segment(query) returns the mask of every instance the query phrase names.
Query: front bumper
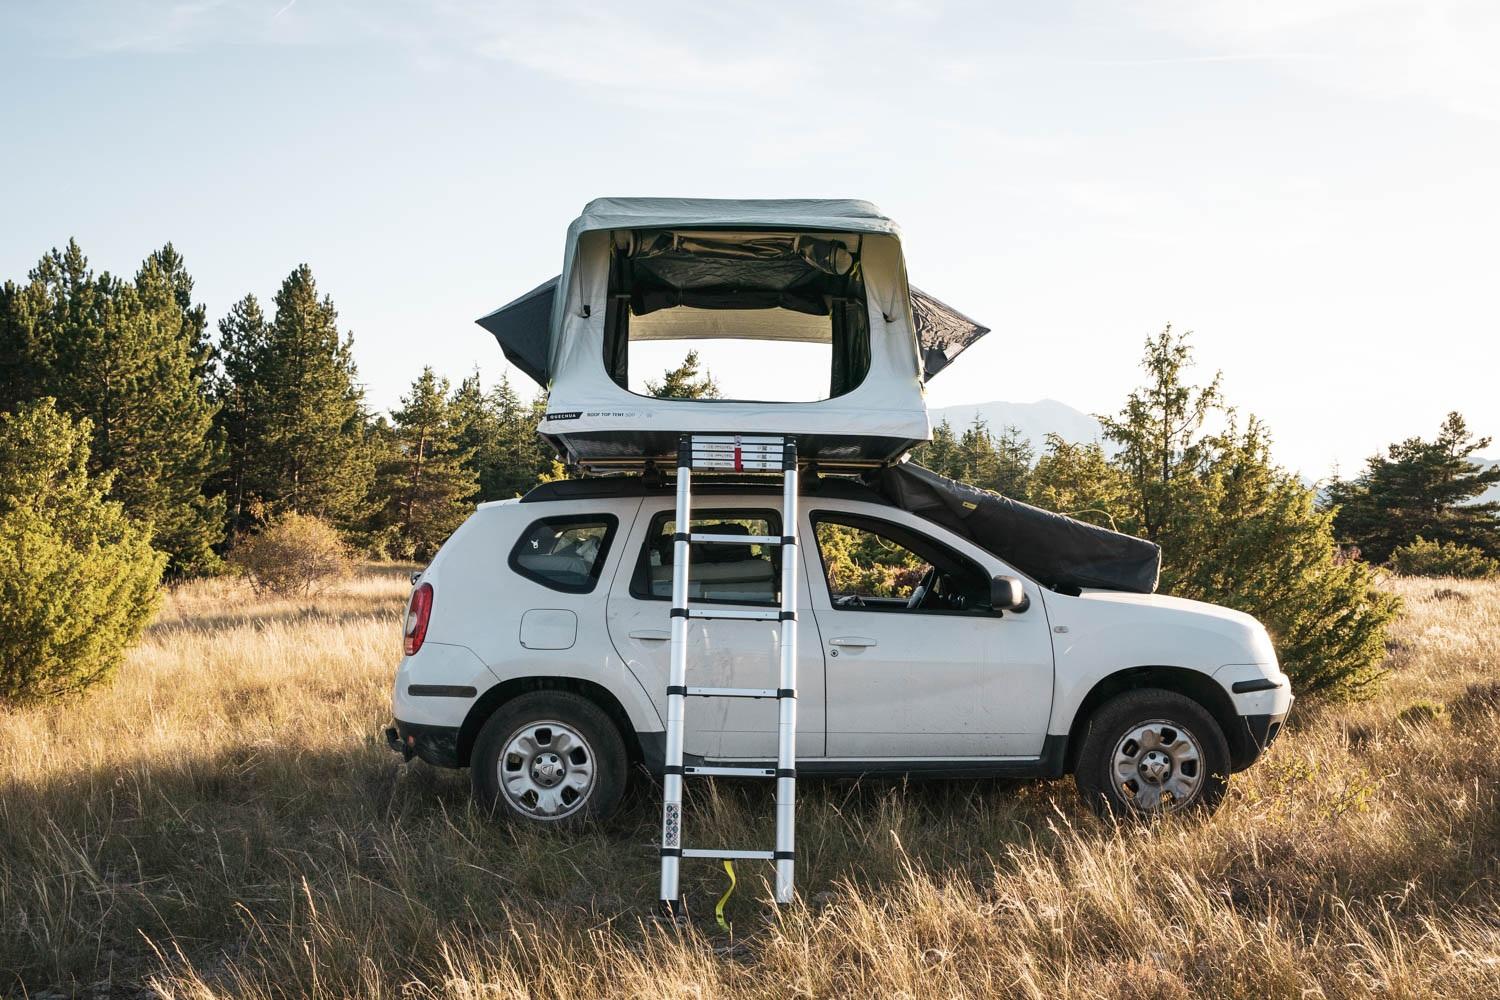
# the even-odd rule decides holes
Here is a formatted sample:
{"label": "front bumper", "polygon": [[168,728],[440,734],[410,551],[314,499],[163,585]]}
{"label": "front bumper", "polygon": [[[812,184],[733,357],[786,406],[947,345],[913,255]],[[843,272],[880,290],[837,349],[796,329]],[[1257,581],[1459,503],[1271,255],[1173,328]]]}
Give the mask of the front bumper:
{"label": "front bumper", "polygon": [[1239,771],[1249,767],[1278,738],[1290,708],[1278,714],[1241,715],[1237,717],[1239,725],[1231,740],[1232,770]]}
{"label": "front bumper", "polygon": [[464,766],[468,762],[460,762],[458,751],[459,728],[453,727],[407,723],[397,719],[392,726],[385,730],[387,745],[395,752],[402,754],[405,760],[409,761],[415,757],[435,766],[453,768]]}

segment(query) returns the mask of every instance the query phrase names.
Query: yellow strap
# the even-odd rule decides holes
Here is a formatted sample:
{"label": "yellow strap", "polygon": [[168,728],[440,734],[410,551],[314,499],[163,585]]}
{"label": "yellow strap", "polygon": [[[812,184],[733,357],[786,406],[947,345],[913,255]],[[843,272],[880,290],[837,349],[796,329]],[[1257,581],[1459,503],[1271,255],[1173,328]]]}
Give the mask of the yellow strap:
{"label": "yellow strap", "polygon": [[736,878],[731,860],[723,859],[723,866],[729,878],[729,886],[723,895],[719,898],[715,910],[716,919],[719,925],[724,931],[729,932],[731,928],[729,923],[724,919],[724,909],[726,903],[735,890],[736,886]]}

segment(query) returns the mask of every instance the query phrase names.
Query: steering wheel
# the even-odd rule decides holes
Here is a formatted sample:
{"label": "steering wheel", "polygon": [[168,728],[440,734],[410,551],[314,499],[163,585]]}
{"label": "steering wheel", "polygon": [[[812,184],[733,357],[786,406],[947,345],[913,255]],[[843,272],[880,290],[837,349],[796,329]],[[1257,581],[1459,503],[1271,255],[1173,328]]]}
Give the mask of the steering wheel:
{"label": "steering wheel", "polygon": [[933,582],[937,571],[936,567],[930,566],[913,590],[906,604],[906,610],[915,610],[919,608]]}

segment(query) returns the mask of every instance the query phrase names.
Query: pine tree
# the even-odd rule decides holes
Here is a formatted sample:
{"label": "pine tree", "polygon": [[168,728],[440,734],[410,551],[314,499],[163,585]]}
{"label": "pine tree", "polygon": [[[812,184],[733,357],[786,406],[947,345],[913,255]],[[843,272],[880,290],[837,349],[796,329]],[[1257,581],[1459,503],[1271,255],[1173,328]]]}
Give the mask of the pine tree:
{"label": "pine tree", "polygon": [[494,488],[500,465],[503,446],[501,419],[493,400],[484,391],[478,371],[460,381],[449,399],[449,419],[454,429],[456,443],[466,456],[466,466],[472,472],[478,487],[477,503],[502,498]]}
{"label": "pine tree", "polygon": [[113,473],[112,497],[121,501],[128,515],[153,527],[157,546],[170,554],[170,572],[203,572],[217,567],[213,546],[222,538],[222,507],[204,497],[204,485],[221,458],[212,428],[213,408],[207,399],[191,336],[195,306],[183,307],[179,292],[192,287],[179,258],[174,258],[175,278],[153,256],[144,263],[134,283],[92,273],[78,243],[71,241],[65,251],[51,251],[31,273],[28,286],[8,288],[6,332],[27,356],[30,384],[24,392],[54,396],[62,412],[91,421],[93,436],[90,471]]}
{"label": "pine tree", "polygon": [[1197,501],[1198,480],[1192,474],[1204,459],[1207,443],[1200,434],[1206,417],[1221,403],[1219,374],[1206,387],[1194,387],[1183,382],[1182,373],[1191,363],[1191,349],[1185,336],[1174,336],[1169,323],[1161,334],[1148,340],[1142,364],[1150,380],[1147,385],[1132,392],[1120,416],[1100,416],[1106,437],[1121,446],[1114,462],[1125,470],[1132,483],[1133,520],[1142,536],[1164,544],[1171,541],[1171,532],[1178,516],[1190,512]]}
{"label": "pine tree", "polygon": [[0,287],[0,412],[16,412],[22,403],[37,398],[42,394],[43,376],[47,362],[41,345],[37,342],[34,322],[29,321],[27,313],[28,300],[25,287],[7,279]]}
{"label": "pine tree", "polygon": [[1116,516],[1126,510],[1129,484],[1122,470],[1112,464],[1097,441],[1084,444],[1068,442],[1056,434],[1047,434],[1045,450],[1029,476],[1030,501],[1042,507],[1108,528],[1117,529]]}
{"label": "pine tree", "polygon": [[319,516],[348,529],[366,516],[374,465],[366,443],[362,389],[357,385],[351,337],[340,337],[334,305],[328,297],[319,298],[311,269],[303,263],[285,279],[275,299],[275,313],[260,349],[251,354],[243,388],[258,411],[251,426],[258,432],[248,441],[244,475],[244,502],[270,517],[288,510]]}
{"label": "pine tree", "polygon": [[225,464],[213,483],[215,490],[227,503],[228,526],[231,536],[238,536],[253,527],[247,491],[248,479],[264,433],[265,391],[254,375],[262,362],[269,337],[269,327],[255,295],[248,295],[232,307],[218,325],[220,336],[214,355],[216,365],[212,382],[212,396],[218,407],[216,423],[225,445]]}
{"label": "pine tree", "polygon": [[962,479],[964,472],[964,462],[957,438],[950,422],[945,417],[933,430],[932,439],[917,448],[912,455],[913,460],[941,475],[955,479]]}
{"label": "pine tree", "polygon": [[552,452],[538,435],[537,428],[543,407],[540,400],[523,400],[505,376],[490,392],[485,392],[477,373],[463,380],[452,394],[450,421],[455,428],[459,447],[469,455],[466,463],[479,483],[478,502],[511,498],[524,493],[537,484],[539,476],[552,469]]}
{"label": "pine tree", "polygon": [[986,422],[981,417],[977,417],[958,439],[958,450],[961,473],[955,478],[984,489],[994,490],[999,477],[999,461],[995,452],[994,443]]}
{"label": "pine tree", "polygon": [[1027,501],[1031,495],[1030,479],[1036,454],[1029,440],[1025,438],[1017,426],[1007,425],[991,440],[995,459],[995,477],[991,488],[1004,495]]}
{"label": "pine tree", "polygon": [[[156,526],[156,545],[170,554],[174,572],[207,572],[217,568],[219,560],[213,549],[224,537],[225,505],[223,499],[205,497],[207,482],[223,463],[222,440],[214,428],[214,408],[206,382],[206,357],[203,344],[203,307],[190,304],[192,282],[183,269],[181,260],[168,244],[165,250],[147,259],[138,273],[135,284],[150,342],[155,344],[154,409],[149,418],[149,448],[157,452],[153,460],[161,469],[152,495],[142,495],[133,508],[152,512],[149,516]],[[131,489],[117,480],[117,493],[131,510]],[[121,467],[121,476],[129,476],[129,470]]]}
{"label": "pine tree", "polygon": [[192,300],[194,282],[186,269],[184,259],[170,241],[148,257],[145,264],[157,266],[170,287],[181,318],[181,336],[188,345],[190,355],[194,361],[196,380],[206,393],[210,391],[210,369],[212,357],[212,346],[207,335],[207,309],[202,303],[194,304]]}
{"label": "pine tree", "polygon": [[0,602],[0,704],[39,701],[74,693],[110,677],[123,661],[125,649],[140,636],[156,608],[166,557],[149,546],[149,533],[104,494],[110,477],[88,475],[88,421],[75,422],[57,411],[50,398],[44,397],[0,416],[0,577],[5,595]]}
{"label": "pine tree", "polygon": [[992,433],[983,417],[977,417],[958,440],[956,459],[959,474],[950,477],[1024,501],[1028,493],[1027,483],[1034,455],[1033,449],[1017,428],[1007,425],[998,436]]}
{"label": "pine tree", "polygon": [[1500,554],[1500,502],[1475,502],[1477,498],[1500,480],[1500,467],[1483,468],[1473,458],[1490,445],[1490,438],[1474,438],[1459,412],[1449,414],[1432,442],[1415,437],[1390,445],[1386,455],[1371,456],[1362,475],[1350,481],[1335,480],[1327,492],[1327,503],[1336,509],[1335,524],[1341,541],[1358,547],[1363,558],[1374,563],[1386,562],[1397,548],[1412,544],[1419,537],[1431,542],[1468,546],[1494,557]]}
{"label": "pine tree", "polygon": [[[1396,599],[1378,590],[1364,564],[1337,560],[1331,513],[1317,508],[1313,491],[1272,461],[1266,430],[1253,419],[1242,429],[1220,398],[1218,376],[1206,387],[1191,386],[1183,377],[1192,360],[1187,337],[1172,335],[1170,328],[1148,341],[1143,363],[1148,385],[1132,393],[1119,416],[1103,419],[1106,436],[1123,447],[1111,463],[1127,488],[1113,517],[1119,529],[1157,540],[1164,547],[1161,591],[1242,609],[1264,622],[1276,643],[1281,665],[1301,692],[1346,695],[1367,691],[1379,677],[1386,626],[1396,613]],[[1202,432],[1210,413],[1219,415],[1226,426],[1215,435]],[[1083,494],[1107,494],[1112,487],[1104,483],[1079,487]]]}
{"label": "pine tree", "polygon": [[665,372],[660,382],[647,382],[647,391],[652,397],[673,399],[717,399],[722,397],[715,379],[706,370],[700,371],[700,359],[697,350],[689,350],[680,366]]}
{"label": "pine tree", "polygon": [[458,443],[459,429],[452,423],[447,380],[438,378],[428,366],[413,384],[401,407],[392,413],[395,452],[380,470],[377,494],[387,499],[382,521],[394,528],[402,554],[426,561],[472,511],[471,499],[479,488],[474,473],[466,464],[469,456]]}
{"label": "pine tree", "polygon": [[1006,425],[998,436],[992,433],[983,417],[977,417],[961,435],[956,435],[950,422],[945,417],[933,430],[932,440],[919,447],[913,454],[913,460],[942,475],[1017,499],[1025,499],[1029,492],[1028,482],[1034,457],[1033,448],[1016,427]]}

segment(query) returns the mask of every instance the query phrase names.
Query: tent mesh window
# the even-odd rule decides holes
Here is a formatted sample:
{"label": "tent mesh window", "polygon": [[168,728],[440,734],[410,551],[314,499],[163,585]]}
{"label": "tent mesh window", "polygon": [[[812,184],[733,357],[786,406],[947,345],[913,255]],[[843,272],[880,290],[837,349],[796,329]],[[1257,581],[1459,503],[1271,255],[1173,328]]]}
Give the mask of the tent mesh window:
{"label": "tent mesh window", "polygon": [[870,369],[870,330],[860,258],[861,236],[788,232],[698,232],[667,230],[635,230],[612,233],[603,362],[613,382],[630,392],[630,344],[641,342],[735,340],[828,345],[831,359],[826,398],[835,398],[858,387]]}

